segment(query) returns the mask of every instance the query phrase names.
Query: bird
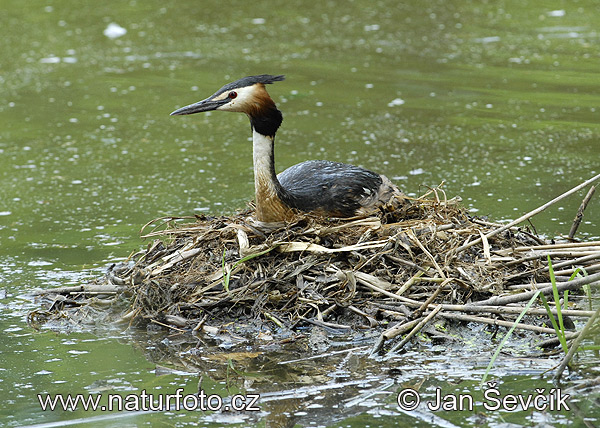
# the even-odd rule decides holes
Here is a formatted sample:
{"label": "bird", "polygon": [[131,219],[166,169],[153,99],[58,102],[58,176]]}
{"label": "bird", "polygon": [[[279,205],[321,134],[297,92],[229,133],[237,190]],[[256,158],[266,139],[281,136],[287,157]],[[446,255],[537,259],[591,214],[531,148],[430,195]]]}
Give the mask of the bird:
{"label": "bird", "polygon": [[285,76],[263,74],[245,77],[225,85],[208,98],[175,110],[170,115],[186,115],[211,111],[224,111],[245,113],[249,118],[252,130],[254,175],[255,183],[255,219],[260,222],[269,223],[293,220],[298,213],[309,213],[328,218],[344,218],[365,215],[373,210],[390,202],[393,196],[402,193],[387,177],[364,168],[344,163],[325,160],[311,160],[302,162],[286,169],[277,175],[275,171],[274,144],[276,134],[284,117],[266,90],[266,85],[285,80]]}

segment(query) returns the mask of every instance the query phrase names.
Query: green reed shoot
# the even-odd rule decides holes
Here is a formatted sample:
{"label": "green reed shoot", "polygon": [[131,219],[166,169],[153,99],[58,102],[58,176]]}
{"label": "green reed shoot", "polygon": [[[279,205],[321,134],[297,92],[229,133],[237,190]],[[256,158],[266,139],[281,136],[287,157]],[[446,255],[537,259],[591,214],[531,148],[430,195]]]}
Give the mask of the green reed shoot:
{"label": "green reed shoot", "polygon": [[[566,338],[566,332],[563,318],[559,292],[558,292],[556,280],[550,256],[548,254],[548,262],[550,281],[552,285],[552,295],[557,314],[555,317],[549,305],[546,297],[543,293],[540,294],[540,298],[547,312],[549,318],[565,354],[568,352],[568,348]],[[564,295],[564,308],[567,309],[568,301],[568,290],[565,290]],[[575,278],[579,270],[576,270],[569,280],[571,280]]]}
{"label": "green reed shoot", "polygon": [[223,285],[226,292],[229,292],[229,288],[230,278],[232,274],[236,269],[240,265],[245,262],[254,258],[265,254],[277,247],[275,246],[262,251],[245,256],[235,263],[231,269],[226,269],[226,265],[225,260],[226,250],[223,251],[222,263],[223,279]]}
{"label": "green reed shoot", "polygon": [[541,296],[541,290],[538,290],[531,298],[517,318],[509,330],[504,336],[493,355],[488,365],[480,383],[481,386],[485,383],[489,373],[502,349],[512,334],[515,329],[517,325],[533,304],[536,300],[539,294]]}

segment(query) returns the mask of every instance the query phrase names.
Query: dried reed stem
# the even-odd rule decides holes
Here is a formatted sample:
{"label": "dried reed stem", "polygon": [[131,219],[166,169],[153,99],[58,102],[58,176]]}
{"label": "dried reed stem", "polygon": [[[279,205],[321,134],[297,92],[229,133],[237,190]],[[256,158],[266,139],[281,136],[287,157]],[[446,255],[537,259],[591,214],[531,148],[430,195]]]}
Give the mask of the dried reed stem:
{"label": "dried reed stem", "polygon": [[[485,317],[473,316],[464,314],[448,313],[444,312],[439,315],[445,318],[463,321],[466,322],[474,322],[511,328],[515,324],[514,322],[490,318]],[[523,323],[517,323],[515,328],[532,331],[540,333],[555,334],[555,330],[550,328],[536,326]],[[571,333],[567,333],[567,339],[569,339]]]}
{"label": "dried reed stem", "polygon": [[582,202],[574,219],[570,230],[568,236],[569,239],[573,239],[574,236],[582,220],[583,220],[584,212],[588,204],[595,192],[595,186],[591,186],[588,192]]}
{"label": "dried reed stem", "polygon": [[438,306],[432,311],[416,325],[404,339],[393,347],[390,351],[390,353],[396,352],[404,347],[413,336],[417,333],[434,317],[440,312],[442,308]]}
{"label": "dried reed stem", "polygon": [[[547,208],[556,203],[594,182],[600,179],[600,173],[559,196],[537,208],[509,223],[484,235],[486,239],[498,234],[530,218],[543,211]],[[481,243],[483,239],[481,237],[461,246],[455,250],[456,254],[474,245]]]}

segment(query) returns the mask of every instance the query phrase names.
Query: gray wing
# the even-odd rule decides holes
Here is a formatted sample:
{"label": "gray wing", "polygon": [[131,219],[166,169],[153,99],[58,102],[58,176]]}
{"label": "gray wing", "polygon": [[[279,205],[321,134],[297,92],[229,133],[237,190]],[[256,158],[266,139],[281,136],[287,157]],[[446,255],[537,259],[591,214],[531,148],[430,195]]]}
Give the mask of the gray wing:
{"label": "gray wing", "polygon": [[[355,215],[360,208],[371,205],[378,202],[380,196],[381,188],[384,183],[384,177],[378,174],[360,167],[342,163],[320,160],[308,161],[290,167],[278,175],[278,179],[286,193],[285,197],[288,204],[302,211],[320,211],[334,215],[347,217]],[[387,183],[391,184],[386,178]]]}

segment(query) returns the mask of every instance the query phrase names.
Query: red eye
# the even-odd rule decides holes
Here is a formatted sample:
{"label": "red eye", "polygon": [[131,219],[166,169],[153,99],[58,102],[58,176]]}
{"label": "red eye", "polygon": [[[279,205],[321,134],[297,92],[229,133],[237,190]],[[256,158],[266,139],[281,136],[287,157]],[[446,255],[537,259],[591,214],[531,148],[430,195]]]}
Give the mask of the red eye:
{"label": "red eye", "polygon": [[228,95],[229,98],[231,99],[235,99],[237,97],[237,93],[235,91],[231,91]]}

